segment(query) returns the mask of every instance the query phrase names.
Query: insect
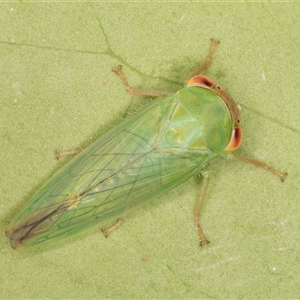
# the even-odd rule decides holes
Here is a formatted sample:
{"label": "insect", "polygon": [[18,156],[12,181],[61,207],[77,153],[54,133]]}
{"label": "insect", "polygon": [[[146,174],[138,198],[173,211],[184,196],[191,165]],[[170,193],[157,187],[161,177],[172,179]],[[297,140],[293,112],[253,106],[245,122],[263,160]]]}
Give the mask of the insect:
{"label": "insect", "polygon": [[107,235],[114,229],[119,227],[128,213],[185,181],[192,176],[200,173],[204,176],[201,191],[194,214],[194,223],[198,233],[200,245],[208,243],[200,224],[200,212],[205,196],[209,179],[208,162],[217,156],[249,163],[272,172],[283,181],[288,173],[280,172],[260,161],[235,155],[231,152],[239,147],[242,141],[242,130],[240,114],[237,106],[229,94],[211,79],[199,73],[208,68],[218,41],[213,40],[205,61],[189,78],[185,87],[171,95],[160,91],[134,89],[129,85],[120,65],[113,70],[121,79],[127,91],[134,95],[149,95],[160,96],[152,102],[101,137],[79,154],[52,177],[46,184],[42,186],[10,224],[6,231],[6,235],[10,240],[11,248],[20,249],[52,243],[80,232],[95,225],[102,226],[111,220],[119,220],[115,225],[103,232]]}

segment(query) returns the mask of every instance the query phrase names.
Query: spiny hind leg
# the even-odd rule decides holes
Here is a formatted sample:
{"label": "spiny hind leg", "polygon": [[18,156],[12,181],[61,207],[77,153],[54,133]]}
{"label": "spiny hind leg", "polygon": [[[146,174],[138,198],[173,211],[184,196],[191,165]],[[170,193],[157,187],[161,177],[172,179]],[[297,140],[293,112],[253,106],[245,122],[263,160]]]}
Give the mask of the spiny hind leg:
{"label": "spiny hind leg", "polygon": [[110,227],[106,229],[102,229],[102,231],[105,237],[108,237],[113,231],[117,229],[122,225],[125,220],[125,217],[120,217],[116,223]]}
{"label": "spiny hind leg", "polygon": [[55,151],[55,156],[58,161],[62,156],[67,156],[77,154],[81,152],[82,150],[81,148],[77,148],[75,149],[71,149],[62,151],[58,150]]}

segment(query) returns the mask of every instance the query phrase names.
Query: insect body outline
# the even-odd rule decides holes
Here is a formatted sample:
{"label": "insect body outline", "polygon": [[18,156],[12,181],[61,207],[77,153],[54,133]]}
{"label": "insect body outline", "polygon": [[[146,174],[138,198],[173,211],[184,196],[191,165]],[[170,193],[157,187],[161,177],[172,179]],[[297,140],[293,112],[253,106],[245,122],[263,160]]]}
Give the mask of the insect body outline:
{"label": "insect body outline", "polygon": [[[287,174],[276,170],[260,161],[231,154],[241,145],[243,135],[238,107],[227,92],[210,78],[199,74],[209,67],[213,53],[218,42],[212,39],[212,44],[205,62],[189,78],[186,86],[174,94],[151,90],[136,90],[129,85],[120,65],[113,70],[119,76],[128,92],[134,95],[154,95],[158,98],[105,134],[80,153],[53,176],[29,201],[27,205],[14,219],[6,231],[12,247],[18,249],[47,244],[75,234],[97,224],[102,225],[114,219],[120,220],[112,229],[119,227],[128,213],[178,185],[194,175],[201,173],[204,178],[200,195],[194,214],[194,222],[198,233],[200,245],[208,243],[200,224],[200,214],[209,181],[208,162],[217,156],[249,163],[272,172],[283,181]],[[111,230],[109,229],[103,232],[108,235]]]}

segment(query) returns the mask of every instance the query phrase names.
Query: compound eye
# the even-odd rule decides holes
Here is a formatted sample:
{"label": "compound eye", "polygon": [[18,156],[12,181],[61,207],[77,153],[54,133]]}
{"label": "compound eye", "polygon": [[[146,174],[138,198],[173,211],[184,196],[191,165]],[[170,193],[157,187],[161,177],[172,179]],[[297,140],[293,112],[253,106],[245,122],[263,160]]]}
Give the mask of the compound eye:
{"label": "compound eye", "polygon": [[187,84],[188,88],[190,86],[200,86],[208,88],[212,88],[211,87],[216,84],[209,78],[209,77],[201,75],[196,75],[188,80]]}
{"label": "compound eye", "polygon": [[240,146],[242,142],[243,136],[242,128],[240,127],[235,127],[237,128],[233,129],[230,140],[225,150],[226,151],[230,152],[235,150]]}

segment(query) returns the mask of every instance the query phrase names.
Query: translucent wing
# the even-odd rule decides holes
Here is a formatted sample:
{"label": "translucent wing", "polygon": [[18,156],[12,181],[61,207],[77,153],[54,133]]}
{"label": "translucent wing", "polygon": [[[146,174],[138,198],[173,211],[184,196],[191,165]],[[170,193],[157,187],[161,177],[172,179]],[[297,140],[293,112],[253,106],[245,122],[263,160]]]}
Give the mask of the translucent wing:
{"label": "translucent wing", "polygon": [[[35,195],[29,202],[27,206],[12,223],[6,232],[13,248],[22,248],[51,242],[69,236],[95,224],[104,224],[108,221],[125,215],[132,210],[179,184],[198,172],[205,161],[211,158],[212,154],[204,147],[196,150],[181,144],[171,144],[166,136],[167,130],[171,136],[174,130],[171,117],[180,105],[176,95],[168,99],[155,101],[137,114],[119,125],[92,144],[50,179]],[[194,124],[193,118],[187,118],[187,112],[181,122],[186,122],[184,128],[194,128],[195,132],[202,132],[198,124]]]}

